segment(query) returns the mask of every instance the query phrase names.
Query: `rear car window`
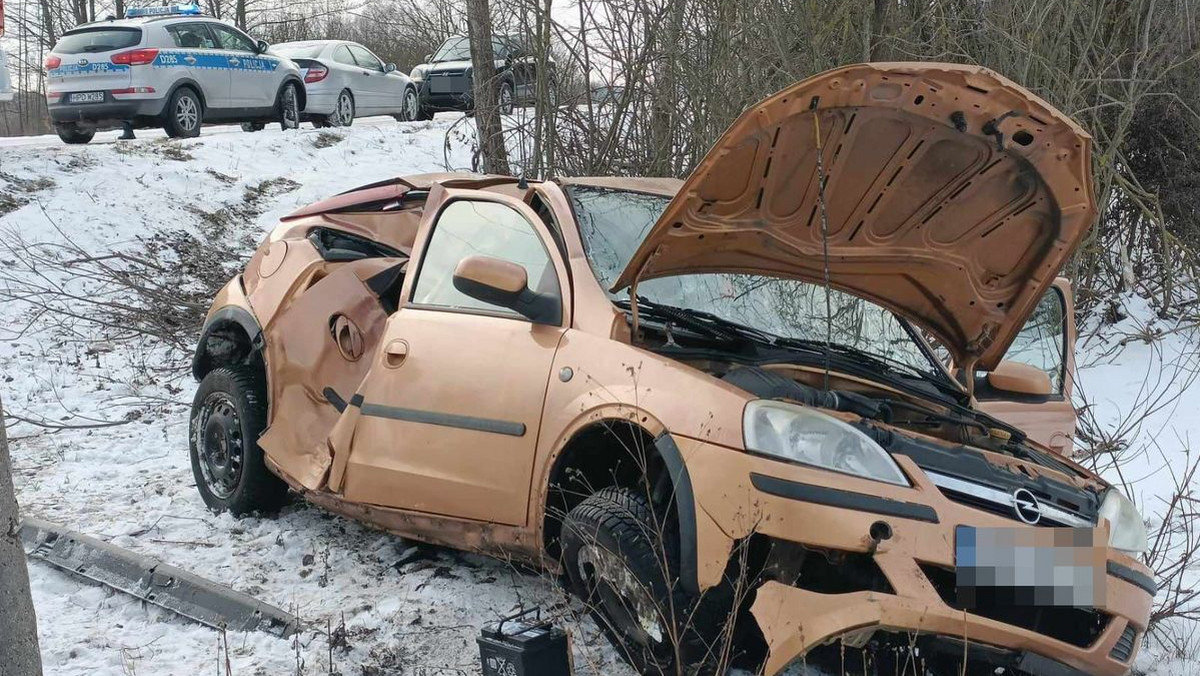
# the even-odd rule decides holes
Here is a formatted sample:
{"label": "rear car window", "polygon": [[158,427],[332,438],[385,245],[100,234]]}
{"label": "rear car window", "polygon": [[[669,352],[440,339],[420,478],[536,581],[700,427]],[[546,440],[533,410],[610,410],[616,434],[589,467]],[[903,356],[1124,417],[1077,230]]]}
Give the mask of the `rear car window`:
{"label": "rear car window", "polygon": [[64,34],[52,51],[61,54],[75,54],[111,51],[136,46],[142,41],[142,30],[138,28],[123,28],[108,27],[102,28],[77,30]]}
{"label": "rear car window", "polygon": [[206,25],[201,23],[194,24],[178,24],[167,27],[168,31],[177,47],[192,49],[216,49],[217,45]]}

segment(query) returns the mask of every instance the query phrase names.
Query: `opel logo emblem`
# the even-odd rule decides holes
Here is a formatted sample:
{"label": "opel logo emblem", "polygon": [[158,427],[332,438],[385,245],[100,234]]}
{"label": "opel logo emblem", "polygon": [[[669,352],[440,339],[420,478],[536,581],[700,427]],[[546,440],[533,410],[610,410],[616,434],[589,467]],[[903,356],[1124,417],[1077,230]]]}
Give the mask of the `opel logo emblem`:
{"label": "opel logo emblem", "polygon": [[1013,493],[1013,509],[1018,519],[1027,524],[1033,525],[1039,522],[1042,516],[1042,510],[1039,502],[1032,492],[1026,489],[1022,488],[1017,490]]}

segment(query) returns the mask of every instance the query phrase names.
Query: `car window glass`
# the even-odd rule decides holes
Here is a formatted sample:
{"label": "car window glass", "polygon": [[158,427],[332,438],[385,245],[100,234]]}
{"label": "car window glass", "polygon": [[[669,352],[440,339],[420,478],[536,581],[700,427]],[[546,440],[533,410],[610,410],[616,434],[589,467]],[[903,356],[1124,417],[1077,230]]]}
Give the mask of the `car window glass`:
{"label": "car window glass", "polygon": [[357,64],[350,52],[350,50],[344,45],[335,48],[333,57],[336,62],[348,65],[355,66]]}
{"label": "car window glass", "polygon": [[446,40],[439,48],[433,56],[431,62],[437,62],[467,60],[471,60],[470,49],[470,45],[468,39],[464,37],[453,37]]}
{"label": "car window glass", "polygon": [[1051,288],[1040,300],[1034,311],[1014,340],[1004,359],[1018,362],[1033,366],[1043,371],[1050,377],[1054,392],[1060,395],[1063,391],[1065,363],[1065,304],[1061,292],[1056,288]]}
{"label": "car window glass", "polygon": [[143,35],[141,29],[133,28],[105,28],[101,29],[89,29],[72,32],[62,36],[52,51],[61,54],[68,54],[91,53],[116,50],[134,46],[140,43]]}
{"label": "car window glass", "polygon": [[453,274],[460,261],[469,256],[483,255],[515,263],[525,268],[531,288],[540,293],[560,296],[557,274],[545,245],[535,229],[520,213],[505,205],[492,202],[462,200],[453,202],[443,210],[436,223],[421,266],[413,298],[414,303],[468,310],[487,310],[520,316],[506,308],[492,305],[465,295],[454,287]]}
{"label": "car window glass", "polygon": [[498,38],[493,38],[492,44],[494,57],[498,60],[503,60],[509,55],[510,49],[505,42]]}
{"label": "car window glass", "polygon": [[359,65],[369,69],[373,69],[382,72],[383,70],[383,65],[378,58],[377,58],[367,50],[361,47],[355,46],[350,46],[350,49]]}
{"label": "car window glass", "polygon": [[255,44],[245,36],[238,32],[228,27],[221,25],[212,25],[209,27],[213,30],[222,49],[240,51],[255,52]]}
{"label": "car window glass", "polygon": [[215,49],[217,46],[212,35],[205,24],[178,24],[166,27],[174,42],[175,46],[186,49]]}

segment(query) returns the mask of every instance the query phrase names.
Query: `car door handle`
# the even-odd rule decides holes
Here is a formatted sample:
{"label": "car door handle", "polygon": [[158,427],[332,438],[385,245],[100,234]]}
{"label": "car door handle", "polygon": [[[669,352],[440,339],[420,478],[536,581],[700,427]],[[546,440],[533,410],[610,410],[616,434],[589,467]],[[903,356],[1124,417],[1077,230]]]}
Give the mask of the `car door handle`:
{"label": "car door handle", "polygon": [[371,76],[371,73],[368,71],[363,71],[362,74],[366,76]]}
{"label": "car door handle", "polygon": [[236,65],[240,64],[240,60],[236,58],[229,58],[227,62],[231,65]]}
{"label": "car door handle", "polygon": [[384,362],[387,367],[392,368],[397,368],[405,361],[408,354],[409,348],[407,342],[401,339],[390,341],[386,346],[384,352]]}
{"label": "car door handle", "polygon": [[197,60],[195,56],[190,55],[186,55],[183,60],[189,64],[195,64]]}

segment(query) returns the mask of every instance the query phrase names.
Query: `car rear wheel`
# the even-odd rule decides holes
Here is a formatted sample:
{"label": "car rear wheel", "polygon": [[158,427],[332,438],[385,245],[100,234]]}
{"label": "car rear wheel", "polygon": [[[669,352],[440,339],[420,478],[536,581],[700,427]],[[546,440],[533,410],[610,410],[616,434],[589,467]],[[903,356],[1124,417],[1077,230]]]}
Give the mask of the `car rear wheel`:
{"label": "car rear wheel", "polygon": [[257,440],[266,425],[266,388],[262,376],[245,366],[215,368],[204,377],[199,386],[192,405],[190,432],[190,459],[197,487],[205,504],[215,513],[228,512],[238,516],[254,512],[272,513],[287,502],[287,485],[266,468]]}
{"label": "car rear wheel", "polygon": [[285,84],[280,93],[279,100],[279,117],[282,130],[298,129],[300,124],[300,100],[296,85],[290,82]]}
{"label": "car rear wheel", "polygon": [[54,126],[59,137],[64,143],[71,144],[85,144],[91,141],[95,134],[95,130],[91,128],[84,128],[74,123],[61,123]]}
{"label": "car rear wheel", "polygon": [[600,490],[572,509],[563,521],[561,540],[564,566],[572,589],[583,600],[601,628],[632,665],[643,674],[691,673],[705,669],[712,640],[721,625],[712,612],[695,612],[697,605],[679,585],[678,531],[669,519],[658,517],[649,501],[636,491],[613,487]]}
{"label": "car rear wheel", "polygon": [[342,90],[339,94],[333,113],[324,117],[325,124],[321,126],[347,127],[352,125],[356,114],[354,98],[349,90]]}
{"label": "car rear wheel", "polygon": [[201,102],[197,94],[189,88],[184,87],[175,91],[169,101],[166,111],[164,122],[164,129],[171,138],[190,138],[198,136],[203,122],[203,111]]}

